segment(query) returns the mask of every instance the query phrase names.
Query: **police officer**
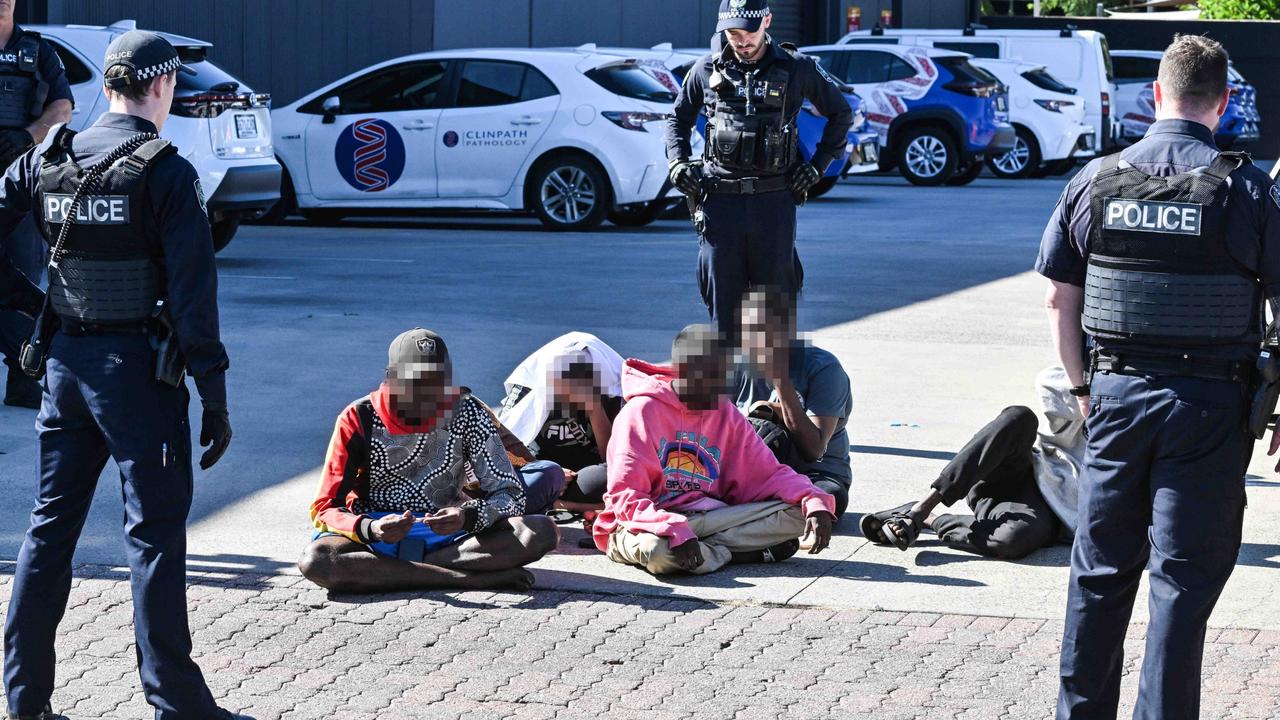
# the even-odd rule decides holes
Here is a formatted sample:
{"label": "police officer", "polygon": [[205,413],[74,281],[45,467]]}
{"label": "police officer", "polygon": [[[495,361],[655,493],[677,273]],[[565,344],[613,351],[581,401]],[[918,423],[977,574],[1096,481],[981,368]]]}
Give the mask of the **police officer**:
{"label": "police officer", "polygon": [[[1264,298],[1280,297],[1280,189],[1243,154],[1219,153],[1212,133],[1227,105],[1227,52],[1207,36],[1178,36],[1163,54],[1155,87],[1157,118],[1143,139],[1123,152],[1091,162],[1067,185],[1043,237],[1036,270],[1050,280],[1047,302],[1055,345],[1087,419],[1087,445],[1061,655],[1058,719],[1115,718],[1119,696],[1126,629],[1144,566],[1148,569],[1150,622],[1134,718],[1170,720],[1199,717],[1201,662],[1207,620],[1234,566],[1241,539],[1246,473],[1253,440],[1246,428],[1250,402],[1249,382],[1260,348]],[[1090,340],[1091,377],[1086,371],[1082,325]]]}
{"label": "police officer", "polygon": [[[52,126],[70,121],[74,98],[61,61],[51,45],[37,33],[25,30],[15,24],[14,13],[15,0],[0,0],[0,168],[6,167],[36,143],[43,141]],[[39,384],[22,373],[17,366],[17,349],[30,333],[30,321],[11,311],[0,312],[0,354],[4,354],[8,368],[4,401],[8,405],[32,408],[39,408],[41,390]],[[4,240],[3,249],[13,263],[34,282],[39,282],[43,271],[45,244],[29,220]]]}
{"label": "police officer", "polygon": [[[666,143],[671,183],[693,199],[695,224],[700,236],[698,275],[700,290],[712,318],[726,337],[736,337],[737,309],[749,286],[766,285],[778,288],[795,297],[804,276],[795,248],[796,204],[822,177],[830,163],[841,154],[854,116],[836,82],[811,58],[800,54],[792,45],[774,43],[767,33],[772,17],[766,0],[721,0],[713,52],[690,68],[667,124]],[[801,160],[797,142],[796,117],[807,98],[828,121],[810,163]],[[690,141],[700,111],[707,115],[705,152],[701,164],[693,160]]]}
{"label": "police officer", "polygon": [[[157,134],[168,116],[178,71],[185,71],[173,46],[155,34],[130,30],[111,42],[103,65],[110,110],[79,135],[61,127],[9,168],[0,191],[0,231],[8,231],[31,212],[50,247],[49,288],[37,312],[40,293],[7,263],[0,263],[0,299],[29,313],[41,312],[43,333],[30,349],[47,348],[43,403],[36,422],[40,448],[40,479],[32,521],[17,560],[5,629],[4,677],[10,718],[53,718],[49,705],[54,686],[56,628],[68,600],[73,553],[101,472],[110,457],[120,468],[139,667],[145,695],[159,719],[232,718],[216,704],[191,654],[185,591],[185,525],[192,498],[191,440],[188,424],[188,391],[180,376],[168,372],[154,348],[165,346],[161,323],[172,332],[203,400],[201,468],[213,466],[231,439],[224,376],[229,361],[219,337],[214,252],[202,193],[195,169]],[[157,307],[164,308],[171,322],[156,322]],[[24,353],[24,369],[39,365],[28,361],[34,353]]]}

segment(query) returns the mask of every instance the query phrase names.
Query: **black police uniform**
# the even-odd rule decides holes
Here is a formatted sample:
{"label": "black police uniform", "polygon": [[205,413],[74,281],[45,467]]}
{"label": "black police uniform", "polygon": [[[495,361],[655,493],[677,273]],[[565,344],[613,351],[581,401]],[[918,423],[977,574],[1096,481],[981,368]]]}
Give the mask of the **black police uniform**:
{"label": "black police uniform", "polygon": [[1092,161],[1067,186],[1042,239],[1036,270],[1050,279],[1084,288],[1083,324],[1093,346],[1092,407],[1086,426],[1088,440],[1061,658],[1060,719],[1116,717],[1126,629],[1144,565],[1150,572],[1150,621],[1135,718],[1197,718],[1199,713],[1199,682],[1206,622],[1233,568],[1241,539],[1246,471],[1254,441],[1246,431],[1249,376],[1261,345],[1261,301],[1280,296],[1280,191],[1267,174],[1244,159],[1220,156],[1209,128],[1186,120],[1159,120],[1142,140],[1119,154]]}
{"label": "black police uniform", "polygon": [[[109,457],[120,467],[140,669],[144,691],[158,718],[222,718],[191,655],[185,592],[185,527],[193,492],[187,388],[156,381],[150,314],[158,299],[166,299],[178,341],[207,409],[225,409],[228,358],[219,336],[216,271],[210,229],[194,168],[170,147],[155,157],[133,156],[117,164],[75,210],[69,206],[83,167],[89,167],[138,134],[158,132],[150,121],[131,115],[107,113],[79,135],[59,130],[9,168],[0,195],[0,231],[8,230],[32,212],[52,247],[69,212],[77,216],[55,270],[51,267],[48,311],[56,312],[59,328],[49,343],[43,402],[36,422],[40,451],[40,481],[32,522],[18,557],[6,624],[4,675],[11,714],[34,714],[49,701],[54,685],[54,638],[70,589],[72,556],[99,477]],[[8,264],[0,275],[9,303],[31,310],[32,287],[21,284]]]}
{"label": "black police uniform", "polygon": [[[737,312],[743,293],[751,286],[772,285],[795,296],[802,284],[803,272],[795,247],[796,203],[789,186],[789,175],[800,161],[795,120],[806,98],[828,119],[811,163],[821,174],[844,147],[854,116],[836,82],[812,58],[770,41],[761,60],[750,63],[739,61],[728,43],[697,62],[687,74],[666,126],[666,154],[671,165],[693,159],[690,140],[700,111],[707,115],[701,219],[695,218],[700,236],[697,276],[703,301],[723,334],[736,337]],[[722,4],[721,20],[729,13],[760,13],[764,3],[755,1]]]}
{"label": "black police uniform", "polygon": [[[50,103],[60,100],[75,101],[61,60],[50,44],[39,35],[15,25],[12,35],[0,53],[0,167],[6,167],[34,144],[26,128],[41,116]],[[0,311],[0,352],[9,368],[6,384],[6,403],[23,405],[39,402],[39,385],[25,377],[17,367],[17,350],[30,333],[30,320],[12,311]],[[31,221],[27,220],[4,240],[3,248],[10,261],[34,282],[40,282],[45,264],[45,245]]]}

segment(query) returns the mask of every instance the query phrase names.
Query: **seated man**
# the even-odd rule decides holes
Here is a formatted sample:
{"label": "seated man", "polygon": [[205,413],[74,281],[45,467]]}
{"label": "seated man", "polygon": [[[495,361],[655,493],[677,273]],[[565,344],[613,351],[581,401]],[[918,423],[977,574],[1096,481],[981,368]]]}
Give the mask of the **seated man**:
{"label": "seated man", "polygon": [[727,400],[727,359],[723,341],[709,325],[685,327],[673,344],[673,367],[655,366],[632,358],[623,369],[622,388],[626,402],[616,420],[608,450],[608,485],[602,510],[592,527],[596,546],[616,562],[637,565],[657,575],[684,570],[699,574],[712,572],[731,562],[767,562],[784,560],[798,551],[800,534],[813,537],[812,554],[829,545],[835,500],[794,470],[778,462],[743,415]]}
{"label": "seated man", "polygon": [[[1069,394],[1070,383],[1061,367],[1043,369],[1036,379],[1047,420],[1047,433],[1038,433],[1035,413],[1022,405],[1006,408],[997,418],[978,432],[945,467],[927,496],[920,501],[863,517],[859,527],[866,538],[879,544],[890,544],[905,550],[913,544],[922,528],[932,529],[943,543],[956,548],[1000,559],[1019,559],[1042,547],[1061,541],[1069,542],[1076,526],[1076,500],[1086,441],[1083,435],[1084,421],[1075,398]],[[931,515],[938,503],[949,506],[964,497],[974,515]]]}
{"label": "seated man", "polygon": [[507,394],[498,417],[539,461],[550,461],[563,468],[566,482],[556,507],[590,515],[601,508],[607,479],[604,455],[611,435],[612,425],[622,405],[620,382],[622,359],[614,350],[594,335],[572,331],[550,341],[521,362],[504,383]]}
{"label": "seated man", "polygon": [[558,531],[546,516],[522,516],[526,506],[525,487],[514,472],[489,414],[475,397],[451,386],[452,370],[444,340],[434,333],[418,328],[399,335],[391,344],[385,382],[373,393],[351,404],[339,417],[330,445],[318,496],[310,508],[316,532],[298,565],[304,576],[323,587],[340,592],[372,592],[450,587],[461,588],[532,587],[534,577],[522,567],[540,558],[558,545]]}
{"label": "seated man", "polygon": [[[770,290],[749,290],[741,307],[741,344],[749,366],[738,373],[731,384],[737,407],[748,415],[780,459],[805,475],[819,488],[835,496],[835,515],[839,519],[847,508],[852,477],[849,458],[849,441],[846,426],[852,407],[850,379],[835,355],[796,338],[794,306],[786,294]],[[785,432],[776,432],[778,425]]]}

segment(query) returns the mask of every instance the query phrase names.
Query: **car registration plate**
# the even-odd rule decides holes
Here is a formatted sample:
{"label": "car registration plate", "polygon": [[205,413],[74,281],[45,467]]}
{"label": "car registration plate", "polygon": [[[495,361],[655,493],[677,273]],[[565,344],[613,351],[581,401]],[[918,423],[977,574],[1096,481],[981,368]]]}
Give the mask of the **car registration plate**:
{"label": "car registration plate", "polygon": [[258,126],[256,116],[251,114],[239,114],[235,115],[236,133],[237,139],[257,139],[259,136]]}

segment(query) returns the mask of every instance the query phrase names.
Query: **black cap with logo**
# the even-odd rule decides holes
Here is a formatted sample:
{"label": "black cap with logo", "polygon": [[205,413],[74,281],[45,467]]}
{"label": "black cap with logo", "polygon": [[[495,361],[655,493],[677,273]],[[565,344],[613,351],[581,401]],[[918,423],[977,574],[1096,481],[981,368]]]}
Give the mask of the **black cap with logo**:
{"label": "black cap with logo", "polygon": [[154,33],[138,30],[130,30],[113,39],[106,52],[104,62],[104,73],[117,65],[129,68],[129,78],[113,78],[106,81],[107,86],[116,89],[127,86],[129,80],[143,81],[177,70],[190,74],[196,73],[180,61],[177,50],[164,38]]}
{"label": "black cap with logo", "polygon": [[753,33],[759,30],[763,20],[770,12],[767,0],[721,0],[719,8],[716,31],[720,32],[733,29],[741,29]]}
{"label": "black cap with logo", "polygon": [[414,368],[425,371],[435,371],[448,369],[450,360],[447,348],[443,339],[432,331],[420,328],[415,328],[399,335],[392,342],[388,351],[388,363],[393,366]]}

